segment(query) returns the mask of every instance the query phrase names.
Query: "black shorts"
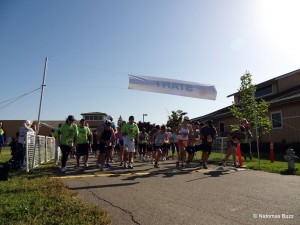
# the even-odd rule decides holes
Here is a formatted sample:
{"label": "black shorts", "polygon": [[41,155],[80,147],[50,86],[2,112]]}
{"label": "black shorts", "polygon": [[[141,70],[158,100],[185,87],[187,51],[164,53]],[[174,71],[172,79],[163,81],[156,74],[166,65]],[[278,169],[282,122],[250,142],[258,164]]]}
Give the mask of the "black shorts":
{"label": "black shorts", "polygon": [[78,144],[78,146],[76,150],[76,156],[84,156],[88,155],[89,145],[90,144],[86,143],[84,144]]}
{"label": "black shorts", "polygon": [[151,144],[147,144],[147,151],[150,152],[154,151],[154,146]]}
{"label": "black shorts", "polygon": [[162,150],[163,148],[163,146],[158,146],[154,145],[154,150],[157,151],[158,150]]}
{"label": "black shorts", "polygon": [[194,146],[195,152],[200,151],[203,149],[202,144],[198,145],[196,145]]}
{"label": "black shorts", "polygon": [[188,146],[187,145],[186,150],[189,156],[190,155],[194,155],[195,153],[195,147],[193,146]]}
{"label": "black shorts", "polygon": [[212,142],[203,142],[202,144],[202,148],[203,152],[208,152],[208,154],[211,154],[212,148]]}
{"label": "black shorts", "polygon": [[112,146],[106,146],[106,143],[99,142],[101,143],[99,144],[98,145],[98,149],[100,153],[100,154],[104,154],[108,151],[111,150],[107,148]]}

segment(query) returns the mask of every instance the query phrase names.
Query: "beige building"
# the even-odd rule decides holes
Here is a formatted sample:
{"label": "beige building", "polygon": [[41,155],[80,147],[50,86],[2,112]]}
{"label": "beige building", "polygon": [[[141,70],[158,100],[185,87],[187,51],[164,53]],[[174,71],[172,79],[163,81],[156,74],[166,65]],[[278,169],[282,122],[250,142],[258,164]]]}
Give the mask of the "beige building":
{"label": "beige building", "polygon": [[[107,115],[106,113],[96,112],[91,112],[89,113],[82,113],[82,118],[74,118],[78,121],[74,121],[78,124],[80,119],[85,119],[91,129],[96,129],[105,119]],[[1,120],[2,124],[3,122],[3,127],[6,132],[6,138],[7,136],[6,143],[8,144],[11,140],[11,138],[15,136],[16,132],[18,132],[20,127],[24,125],[24,120]],[[39,134],[47,136],[52,133],[53,130],[58,128],[59,124],[61,124],[65,123],[65,120],[41,120],[40,123],[40,127]],[[31,120],[32,123],[35,120]]]}
{"label": "beige building", "polygon": [[[286,141],[287,143],[300,142],[300,70],[297,70],[274,78],[256,85],[256,91],[255,96],[257,99],[261,98],[265,100],[270,104],[269,109],[269,115],[272,122],[272,127],[270,133],[262,136],[260,141],[266,142],[270,141],[279,142]],[[239,123],[236,118],[234,118],[227,107],[224,108],[206,115],[195,118],[192,120],[203,121],[210,119],[214,120],[214,123],[220,136],[226,136],[230,129],[230,125]],[[237,105],[239,93],[235,93],[227,97],[234,97],[234,101]]]}

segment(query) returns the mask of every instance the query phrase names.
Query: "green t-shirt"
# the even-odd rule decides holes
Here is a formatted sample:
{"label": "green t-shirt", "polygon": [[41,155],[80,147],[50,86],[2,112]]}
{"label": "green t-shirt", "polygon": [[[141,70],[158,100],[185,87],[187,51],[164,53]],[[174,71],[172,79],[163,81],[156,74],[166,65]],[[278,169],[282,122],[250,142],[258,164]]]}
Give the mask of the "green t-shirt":
{"label": "green t-shirt", "polygon": [[135,136],[139,134],[139,132],[140,134],[139,129],[136,123],[130,124],[131,123],[126,123],[122,128],[122,134],[123,132],[125,137],[126,135],[128,139],[132,139],[136,137]]}
{"label": "green t-shirt", "polygon": [[88,143],[88,137],[89,137],[91,133],[89,128],[85,126],[86,127],[78,127],[78,136],[77,143],[80,144],[84,144]]}
{"label": "green t-shirt", "polygon": [[53,138],[57,138],[58,136],[58,129],[54,130],[53,136],[55,137]]}
{"label": "green t-shirt", "polygon": [[66,123],[59,128],[60,138],[60,144],[62,145],[66,145],[72,147],[73,143],[74,143],[74,139],[78,134],[78,129],[77,125],[73,123],[73,124],[70,125]]}
{"label": "green t-shirt", "polygon": [[4,133],[4,131],[1,127],[0,129],[0,135],[3,135]]}

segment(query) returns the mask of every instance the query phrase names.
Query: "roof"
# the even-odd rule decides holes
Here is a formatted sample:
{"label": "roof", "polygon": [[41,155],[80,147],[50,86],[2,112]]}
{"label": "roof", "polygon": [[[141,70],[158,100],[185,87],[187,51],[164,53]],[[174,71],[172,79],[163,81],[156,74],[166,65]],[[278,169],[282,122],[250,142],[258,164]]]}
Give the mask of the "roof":
{"label": "roof", "polygon": [[[275,81],[285,78],[289,76],[291,76],[295,74],[300,73],[300,69],[293,71],[283,75],[281,75],[266,81],[258,84],[254,86],[256,86],[256,88],[260,88],[269,84],[273,84],[274,82]],[[231,97],[240,92],[236,92],[234,93],[229,95],[226,97]]]}
{"label": "roof", "polygon": [[[279,93],[274,94],[263,98],[266,101],[272,106],[284,104],[297,101],[300,101],[300,85],[294,87]],[[232,115],[229,109],[229,106],[226,107],[221,109],[213,112],[209,114],[195,118],[191,119],[194,121],[205,121],[209,119],[213,119],[222,118]],[[257,98],[259,102],[262,98]]]}
{"label": "roof", "polygon": [[108,115],[106,113],[98,112],[90,112],[86,113],[81,113],[81,115]]}

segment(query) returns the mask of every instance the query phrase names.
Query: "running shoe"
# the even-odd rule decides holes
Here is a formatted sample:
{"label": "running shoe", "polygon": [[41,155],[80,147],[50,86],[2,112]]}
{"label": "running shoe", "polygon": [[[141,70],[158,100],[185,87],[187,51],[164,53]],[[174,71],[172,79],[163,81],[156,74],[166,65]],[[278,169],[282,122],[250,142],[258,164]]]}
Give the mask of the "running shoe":
{"label": "running shoe", "polygon": [[101,166],[100,169],[100,171],[103,171],[103,166]]}
{"label": "running shoe", "polygon": [[111,166],[111,165],[107,163],[106,162],[105,167],[110,168]]}
{"label": "running shoe", "polygon": [[89,166],[88,163],[85,163],[84,166],[86,168],[90,167]]}
{"label": "running shoe", "polygon": [[155,163],[154,168],[160,168],[158,163]]}
{"label": "running shoe", "polygon": [[61,167],[61,172],[64,173],[66,172],[66,168],[64,166],[62,169]]}
{"label": "running shoe", "polygon": [[226,167],[226,161],[224,160],[222,160],[222,166],[225,167]]}
{"label": "running shoe", "polygon": [[179,167],[179,162],[176,162],[176,167]]}
{"label": "running shoe", "polygon": [[130,169],[133,169],[133,167],[130,163],[129,166],[126,168]]}
{"label": "running shoe", "polygon": [[207,163],[203,163],[203,169],[208,169],[208,168],[206,164]]}

